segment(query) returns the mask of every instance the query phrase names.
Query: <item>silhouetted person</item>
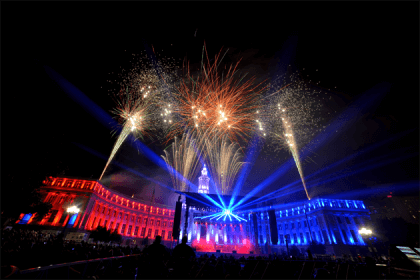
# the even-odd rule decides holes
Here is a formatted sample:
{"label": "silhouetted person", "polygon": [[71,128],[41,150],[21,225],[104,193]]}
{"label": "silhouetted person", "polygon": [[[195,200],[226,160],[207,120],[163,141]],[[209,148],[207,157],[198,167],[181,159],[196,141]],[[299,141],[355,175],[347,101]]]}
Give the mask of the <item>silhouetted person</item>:
{"label": "silhouetted person", "polygon": [[145,249],[145,253],[152,259],[150,260],[162,260],[168,257],[169,255],[167,250],[165,246],[161,244],[161,236],[157,235],[154,242],[149,246]]}
{"label": "silhouetted person", "polygon": [[164,260],[168,258],[169,254],[165,246],[161,244],[161,236],[157,235],[154,242],[144,250],[144,254],[145,253],[149,262],[150,267],[148,267],[148,270],[145,275],[146,278],[166,278],[167,272],[164,262]]}
{"label": "silhouetted person", "polygon": [[189,278],[189,276],[188,275],[191,269],[191,265],[190,259],[195,259],[195,254],[192,248],[186,244],[188,239],[186,235],[182,239],[182,243],[177,245],[174,249],[172,254],[175,264],[174,268],[174,272],[175,278]]}
{"label": "silhouetted person", "polygon": [[195,254],[192,248],[186,244],[188,239],[185,235],[182,239],[182,243],[177,245],[174,249],[173,253],[173,257],[176,258],[182,258],[189,259],[191,256],[191,258],[195,258]]}

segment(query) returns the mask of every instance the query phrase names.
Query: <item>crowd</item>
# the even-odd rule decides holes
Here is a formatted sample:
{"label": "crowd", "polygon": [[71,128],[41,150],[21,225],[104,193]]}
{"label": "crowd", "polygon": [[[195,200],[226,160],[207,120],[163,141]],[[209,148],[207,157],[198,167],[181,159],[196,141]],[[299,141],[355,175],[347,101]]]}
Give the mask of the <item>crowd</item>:
{"label": "crowd", "polygon": [[[136,255],[133,257],[120,259],[108,268],[103,265],[98,266],[83,277],[88,278],[95,278],[148,279],[152,278],[167,279],[179,278],[186,279],[200,278],[227,279],[262,278],[271,279],[275,278],[286,279],[385,279],[387,272],[376,265],[380,260],[367,257],[363,259],[359,258],[342,258],[328,261],[310,260],[306,257],[290,259],[285,256],[270,255],[265,257],[259,256],[254,256],[236,258],[231,255],[196,254],[187,243],[186,237],[171,251],[161,244],[160,236],[157,236],[153,244],[141,250],[137,247],[132,248],[127,247],[91,244],[84,242],[77,243],[64,241],[61,235],[45,234],[39,232],[19,229],[3,231],[1,243],[2,267],[13,265],[20,270],[40,266],[116,256]],[[66,274],[58,278],[80,278],[83,268],[74,266],[71,271],[73,277]],[[19,278],[19,272],[9,273],[8,278]]]}
{"label": "crowd", "polygon": [[140,249],[136,247],[134,248],[118,246],[113,246],[97,244],[90,244],[83,242],[65,241],[62,235],[41,232],[32,230],[13,229],[2,231],[1,250],[2,260],[1,265],[13,265],[17,267],[21,270],[36,267],[77,261],[115,256],[121,256],[140,253]]}

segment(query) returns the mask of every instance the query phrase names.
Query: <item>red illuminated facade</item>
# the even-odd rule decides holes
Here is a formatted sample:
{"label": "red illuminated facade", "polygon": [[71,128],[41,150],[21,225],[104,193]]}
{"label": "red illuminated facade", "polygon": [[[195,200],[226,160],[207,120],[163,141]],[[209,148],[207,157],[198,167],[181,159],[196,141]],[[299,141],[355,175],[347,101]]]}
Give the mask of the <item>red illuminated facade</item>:
{"label": "red illuminated facade", "polygon": [[[93,230],[100,225],[112,230],[117,230],[125,239],[140,240],[147,236],[153,240],[156,235],[162,235],[163,244],[171,241],[174,215],[174,209],[168,206],[162,204],[158,204],[131,198],[106,187],[97,181],[57,177],[48,177],[43,183],[41,187],[41,192],[43,196],[43,201],[51,203],[53,207],[49,213],[38,222],[33,221],[34,214],[30,217],[22,213],[18,223],[35,224],[61,229],[66,225],[78,231],[89,231]],[[70,206],[75,206],[79,208],[80,212],[71,216],[67,214],[66,209]]]}

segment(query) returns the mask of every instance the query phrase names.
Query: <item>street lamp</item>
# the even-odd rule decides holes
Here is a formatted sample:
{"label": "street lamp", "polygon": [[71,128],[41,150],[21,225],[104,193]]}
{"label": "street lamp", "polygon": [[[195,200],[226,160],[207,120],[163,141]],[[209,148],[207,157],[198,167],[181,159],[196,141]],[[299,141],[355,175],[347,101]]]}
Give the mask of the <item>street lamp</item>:
{"label": "street lamp", "polygon": [[360,234],[363,235],[371,235],[372,233],[372,231],[368,229],[364,228],[361,228],[359,231]]}
{"label": "street lamp", "polygon": [[74,206],[67,208],[67,212],[70,214],[74,214],[79,213],[80,209],[75,206]]}
{"label": "street lamp", "polygon": [[69,216],[69,217],[63,231],[63,240],[65,237],[65,232],[70,220],[72,216],[73,215],[79,213],[80,209],[75,206],[72,206],[67,208],[67,212]]}
{"label": "street lamp", "polygon": [[359,234],[363,237],[366,237],[368,241],[368,245],[369,245],[371,249],[373,254],[377,254],[375,252],[375,248],[374,248],[370,239],[371,234],[372,236],[372,231],[370,229],[362,228],[359,230]]}

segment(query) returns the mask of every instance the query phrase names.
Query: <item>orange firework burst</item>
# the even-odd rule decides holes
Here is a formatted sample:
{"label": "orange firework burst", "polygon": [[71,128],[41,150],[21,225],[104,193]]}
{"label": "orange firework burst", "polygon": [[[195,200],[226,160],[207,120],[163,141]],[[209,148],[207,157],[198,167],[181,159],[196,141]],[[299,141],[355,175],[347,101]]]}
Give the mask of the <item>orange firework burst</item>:
{"label": "orange firework burst", "polygon": [[203,63],[198,77],[194,79],[190,73],[189,65],[187,68],[187,74],[177,89],[176,97],[178,105],[175,112],[180,116],[180,120],[175,123],[174,128],[168,136],[170,138],[187,130],[193,131],[202,136],[209,137],[227,135],[232,140],[237,141],[239,136],[241,138],[246,138],[255,127],[255,115],[259,107],[258,103],[260,94],[264,88],[259,84],[255,84],[255,77],[245,80],[244,77],[237,77],[237,68],[240,61],[234,65],[230,66],[225,76],[219,74],[218,69],[220,56],[220,52],[215,57],[213,64],[210,63],[205,46],[202,51],[206,50],[207,63]]}

